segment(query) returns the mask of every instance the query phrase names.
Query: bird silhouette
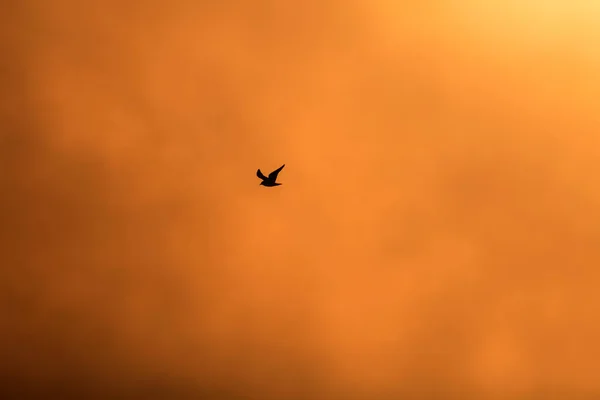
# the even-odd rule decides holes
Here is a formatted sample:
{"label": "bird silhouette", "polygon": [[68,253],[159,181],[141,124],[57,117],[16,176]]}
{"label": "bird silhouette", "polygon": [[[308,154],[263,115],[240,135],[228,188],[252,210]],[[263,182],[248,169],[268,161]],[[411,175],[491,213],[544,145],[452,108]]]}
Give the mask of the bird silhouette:
{"label": "bird silhouette", "polygon": [[276,180],[279,173],[285,166],[285,164],[279,168],[272,172],[267,177],[262,173],[260,169],[257,170],[257,176],[263,181],[259,184],[264,186],[271,187],[281,185],[281,183],[276,183]]}

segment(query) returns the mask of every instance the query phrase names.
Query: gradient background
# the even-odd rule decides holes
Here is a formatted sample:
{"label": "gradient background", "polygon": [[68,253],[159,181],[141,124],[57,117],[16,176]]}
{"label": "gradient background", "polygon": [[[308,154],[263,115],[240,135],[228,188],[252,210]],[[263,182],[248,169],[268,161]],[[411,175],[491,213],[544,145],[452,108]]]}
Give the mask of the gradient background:
{"label": "gradient background", "polygon": [[[600,5],[593,1],[511,0],[392,1],[388,0],[219,1],[15,0],[4,2],[1,16],[0,249],[0,386],[5,398],[282,399],[332,400],[461,399],[597,399],[600,394],[600,42]],[[278,188],[260,188],[255,169],[270,171],[285,163]]]}

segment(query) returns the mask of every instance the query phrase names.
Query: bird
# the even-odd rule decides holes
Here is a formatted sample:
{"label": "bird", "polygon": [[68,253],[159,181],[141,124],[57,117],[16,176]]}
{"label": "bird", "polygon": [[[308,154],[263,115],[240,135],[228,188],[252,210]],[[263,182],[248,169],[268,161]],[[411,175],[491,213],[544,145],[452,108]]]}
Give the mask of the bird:
{"label": "bird", "polygon": [[257,170],[257,175],[262,181],[259,185],[270,187],[278,186],[282,184],[280,183],[276,183],[276,180],[279,173],[285,166],[285,164],[279,168],[272,172],[267,177],[262,173],[260,169]]}

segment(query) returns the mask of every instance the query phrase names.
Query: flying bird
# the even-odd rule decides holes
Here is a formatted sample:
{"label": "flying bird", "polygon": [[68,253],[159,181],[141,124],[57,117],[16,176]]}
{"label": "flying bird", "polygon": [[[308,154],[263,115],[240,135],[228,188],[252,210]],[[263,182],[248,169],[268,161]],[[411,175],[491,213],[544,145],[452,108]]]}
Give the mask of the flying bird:
{"label": "flying bird", "polygon": [[279,173],[285,166],[285,164],[279,168],[272,172],[267,177],[262,173],[260,169],[257,170],[257,176],[263,181],[259,184],[264,186],[271,187],[281,185],[281,183],[276,183],[276,180]]}

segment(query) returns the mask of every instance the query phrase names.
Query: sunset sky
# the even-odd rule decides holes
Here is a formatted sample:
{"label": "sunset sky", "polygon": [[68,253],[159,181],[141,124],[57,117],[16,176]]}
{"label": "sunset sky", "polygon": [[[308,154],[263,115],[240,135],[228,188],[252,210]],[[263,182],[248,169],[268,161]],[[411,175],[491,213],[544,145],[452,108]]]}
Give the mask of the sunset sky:
{"label": "sunset sky", "polygon": [[[600,2],[581,0],[302,0],[122,0],[10,0],[0,13],[0,122],[0,397],[14,399],[170,399],[342,400],[483,399],[574,400],[600,397]],[[260,187],[256,168],[266,173],[285,163],[277,188]]]}

